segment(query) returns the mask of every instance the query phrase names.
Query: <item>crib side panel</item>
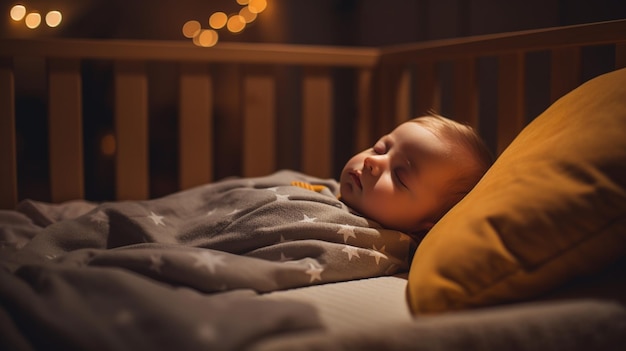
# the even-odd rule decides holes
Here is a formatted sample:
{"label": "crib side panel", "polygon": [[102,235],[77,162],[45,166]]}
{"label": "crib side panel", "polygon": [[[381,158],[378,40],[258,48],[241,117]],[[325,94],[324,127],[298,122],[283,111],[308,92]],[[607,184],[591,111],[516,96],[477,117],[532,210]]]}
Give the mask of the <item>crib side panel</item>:
{"label": "crib side panel", "polygon": [[[14,208],[20,198],[20,189],[27,189],[29,199],[58,202],[95,196],[95,201],[147,199],[214,181],[219,176],[261,176],[287,167],[324,178],[335,177],[337,161],[335,118],[347,118],[335,115],[335,68],[353,70],[355,81],[341,86],[353,87],[355,100],[346,103],[357,116],[347,117],[355,122],[345,136],[350,152],[369,146],[372,134],[374,69],[378,53],[376,49],[246,44],[226,44],[214,49],[202,49],[180,43],[145,41],[3,39],[0,56],[8,58],[0,65],[1,112],[0,151],[1,208]],[[28,101],[36,100],[37,109],[18,107],[17,117],[28,117],[16,127],[16,93],[34,88],[22,70],[27,69],[30,77],[32,67],[22,64],[16,90],[15,73],[12,63],[15,57],[34,59],[37,82],[45,82]],[[16,159],[24,151],[16,140],[17,129],[36,139],[34,144],[29,142],[29,150],[36,149],[37,158]],[[278,69],[290,71],[289,84],[294,84],[287,97],[278,95]],[[279,146],[292,148],[288,162],[281,155]],[[32,135],[32,130],[45,129],[44,136]],[[170,81],[169,70],[173,67],[177,76]],[[287,127],[279,124],[279,113],[282,120],[288,119]],[[284,140],[296,141],[295,145],[285,145]],[[30,119],[42,124],[29,126]],[[279,104],[289,104],[289,108],[278,108]],[[26,169],[21,178],[19,169]]]}

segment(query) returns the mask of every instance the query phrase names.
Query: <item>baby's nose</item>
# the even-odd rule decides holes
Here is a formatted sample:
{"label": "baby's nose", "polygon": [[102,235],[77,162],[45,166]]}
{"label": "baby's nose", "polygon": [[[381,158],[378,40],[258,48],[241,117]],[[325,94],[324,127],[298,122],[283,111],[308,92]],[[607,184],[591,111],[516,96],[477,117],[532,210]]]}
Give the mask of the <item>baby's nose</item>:
{"label": "baby's nose", "polygon": [[367,157],[364,161],[364,168],[370,171],[371,175],[375,177],[381,176],[380,175],[382,170],[381,167],[381,161],[377,159],[374,157]]}

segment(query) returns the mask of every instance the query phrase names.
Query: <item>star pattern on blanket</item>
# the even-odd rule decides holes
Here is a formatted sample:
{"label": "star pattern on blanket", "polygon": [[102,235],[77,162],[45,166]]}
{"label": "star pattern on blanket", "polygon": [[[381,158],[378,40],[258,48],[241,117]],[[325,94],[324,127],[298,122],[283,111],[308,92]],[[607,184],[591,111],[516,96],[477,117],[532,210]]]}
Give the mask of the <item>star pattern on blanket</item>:
{"label": "star pattern on blanket", "polygon": [[316,221],[318,219],[314,217],[309,217],[305,214],[303,214],[304,218],[305,219],[300,220],[300,222],[308,223],[312,223]]}
{"label": "star pattern on blanket", "polygon": [[308,269],[304,272],[310,276],[310,280],[309,282],[311,283],[317,280],[321,281],[322,280],[321,275],[324,269],[320,267],[316,267],[313,263],[309,263],[309,269]]}
{"label": "star pattern on blanket", "polygon": [[224,260],[224,256],[212,253],[208,251],[203,251],[205,252],[200,252],[192,254],[195,260],[194,267],[204,267],[208,269],[212,274],[215,274],[217,266],[225,266]]}
{"label": "star pattern on blanket", "polygon": [[355,230],[355,226],[350,225],[346,224],[339,224],[340,227],[337,233],[344,236],[343,237],[344,243],[347,243],[348,238],[352,237],[356,239]]}
{"label": "star pattern on blanket", "polygon": [[89,217],[91,222],[93,222],[99,224],[103,224],[107,222],[108,220],[108,218],[105,212],[101,210],[99,210],[94,213],[92,213]]}
{"label": "star pattern on blanket", "polygon": [[165,223],[163,222],[164,216],[161,216],[152,211],[151,211],[149,216],[146,217],[150,218],[154,223],[154,224],[158,226],[159,225],[165,226]]}
{"label": "star pattern on blanket", "polygon": [[358,251],[359,250],[355,247],[346,245],[341,251],[347,253],[348,257],[348,261],[352,261],[350,260],[354,257],[360,258]]}
{"label": "star pattern on blanket", "polygon": [[381,257],[383,259],[388,259],[388,257],[385,252],[385,245],[383,245],[381,249],[378,249],[374,244],[372,250],[369,250],[369,255],[375,258],[377,266],[378,265],[379,265]]}
{"label": "star pattern on blanket", "polygon": [[285,194],[279,194],[278,191],[279,187],[272,187],[264,189],[271,192],[273,192],[276,197],[276,201],[280,202],[283,201],[289,201],[289,195]]}

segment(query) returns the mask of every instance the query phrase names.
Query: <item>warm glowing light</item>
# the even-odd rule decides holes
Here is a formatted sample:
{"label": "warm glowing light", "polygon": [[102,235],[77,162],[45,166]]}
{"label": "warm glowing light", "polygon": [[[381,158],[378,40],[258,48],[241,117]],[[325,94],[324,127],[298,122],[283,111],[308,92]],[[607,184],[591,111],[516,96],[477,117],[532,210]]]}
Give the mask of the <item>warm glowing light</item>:
{"label": "warm glowing light", "polygon": [[245,20],[242,16],[238,15],[232,15],[228,20],[227,24],[227,28],[230,32],[235,33],[241,32],[245,27],[246,23]]}
{"label": "warm glowing light", "polygon": [[184,36],[188,38],[192,38],[196,36],[200,31],[201,29],[201,25],[198,21],[192,20],[186,22],[183,26],[182,31]]}
{"label": "warm glowing light", "polygon": [[250,12],[255,13],[260,13],[266,9],[267,5],[267,4],[266,0],[250,0],[248,6],[250,10]]}
{"label": "warm glowing light", "polygon": [[23,19],[26,13],[26,9],[25,6],[21,5],[16,5],[11,8],[10,13],[11,18],[15,21],[19,21]]}
{"label": "warm glowing light", "polygon": [[237,0],[237,3],[241,5],[247,5],[249,2],[249,0]]}
{"label": "warm glowing light", "polygon": [[57,11],[51,11],[46,14],[45,20],[46,24],[50,27],[56,27],[60,24],[62,20],[62,16],[61,12]]}
{"label": "warm glowing light", "polygon": [[38,12],[33,12],[28,14],[25,18],[25,22],[26,26],[30,29],[34,29],[38,27],[41,23],[41,16]]}
{"label": "warm glowing light", "polygon": [[197,35],[194,39],[194,44],[198,46],[207,47],[211,47],[217,44],[219,38],[218,34],[215,30],[211,29],[205,29],[200,31],[199,35]]}
{"label": "warm glowing light", "polygon": [[239,15],[243,17],[246,23],[250,23],[254,21],[256,19],[257,15],[257,13],[254,13],[250,11],[248,7],[244,7],[240,10]]}
{"label": "warm glowing light", "polygon": [[105,134],[101,139],[100,143],[100,147],[101,153],[105,156],[106,156],[110,157],[114,155],[116,151],[116,139],[114,135],[112,134]]}
{"label": "warm glowing light", "polygon": [[209,25],[213,28],[215,29],[219,29],[223,28],[226,24],[228,19],[227,15],[223,12],[215,12],[210,16],[209,21]]}

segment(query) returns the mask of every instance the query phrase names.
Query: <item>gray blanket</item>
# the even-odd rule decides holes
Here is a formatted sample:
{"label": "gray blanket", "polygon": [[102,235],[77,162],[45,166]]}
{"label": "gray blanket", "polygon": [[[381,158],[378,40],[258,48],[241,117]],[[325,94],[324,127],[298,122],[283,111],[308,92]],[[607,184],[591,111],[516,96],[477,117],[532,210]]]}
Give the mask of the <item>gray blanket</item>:
{"label": "gray blanket", "polygon": [[[350,211],[337,197],[338,185],[334,180],[321,180],[291,171],[282,171],[266,177],[228,179],[152,200],[115,202],[96,204],[79,200],[58,205],[24,200],[16,211],[0,211],[0,304],[0,349],[46,349],[52,345],[62,349],[237,349],[274,334],[320,328],[314,309],[302,303],[258,300],[258,293],[311,285],[385,275],[407,270],[415,243],[403,233],[386,229]],[[293,180],[326,185],[320,193],[290,185]]]}

